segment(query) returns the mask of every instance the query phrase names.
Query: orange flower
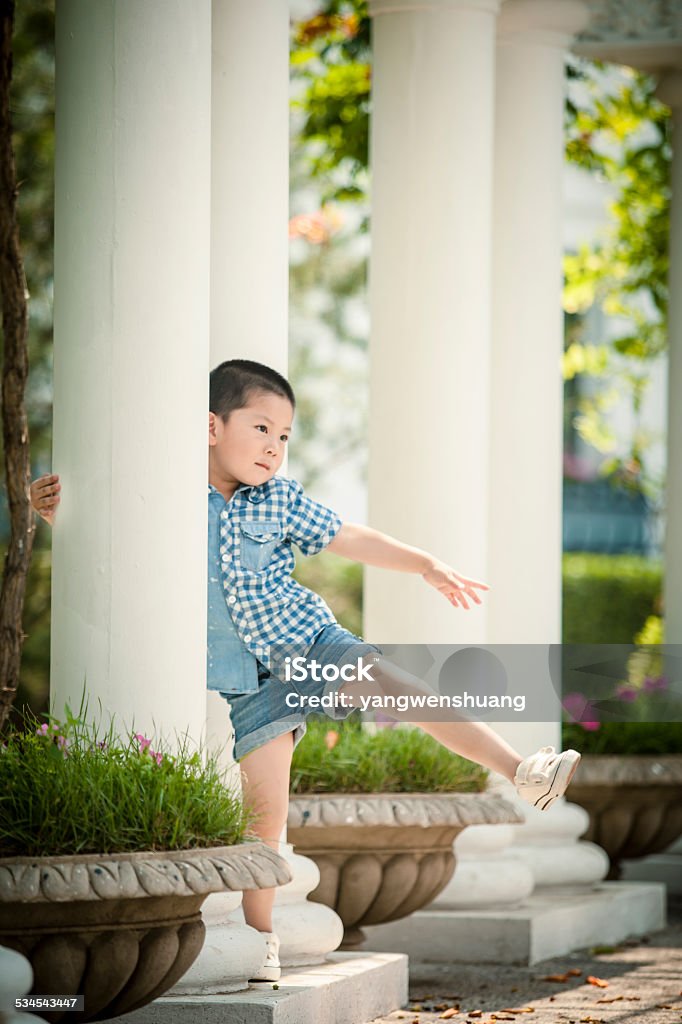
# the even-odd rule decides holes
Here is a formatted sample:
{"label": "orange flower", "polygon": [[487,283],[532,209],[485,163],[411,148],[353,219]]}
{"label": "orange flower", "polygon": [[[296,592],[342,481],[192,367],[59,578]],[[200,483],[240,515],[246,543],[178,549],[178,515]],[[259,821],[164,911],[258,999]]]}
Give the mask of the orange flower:
{"label": "orange flower", "polygon": [[293,217],[289,220],[288,233],[290,239],[302,238],[311,244],[322,244],[327,242],[330,238],[343,224],[343,217],[339,211],[333,207],[326,206],[312,214],[300,214]]}
{"label": "orange flower", "polygon": [[328,749],[332,750],[338,742],[339,738],[339,732],[335,730],[328,730],[325,736],[325,743]]}

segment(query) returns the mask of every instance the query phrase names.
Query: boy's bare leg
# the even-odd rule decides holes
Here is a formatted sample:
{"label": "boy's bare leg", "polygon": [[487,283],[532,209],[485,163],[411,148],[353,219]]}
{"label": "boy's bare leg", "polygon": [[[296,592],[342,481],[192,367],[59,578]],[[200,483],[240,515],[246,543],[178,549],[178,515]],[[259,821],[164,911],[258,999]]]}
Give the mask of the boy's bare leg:
{"label": "boy's bare leg", "polygon": [[[402,712],[396,708],[385,708],[381,712],[397,720],[410,722],[429,734],[449,750],[500,774],[512,782],[522,757],[486,723],[468,720],[448,721],[413,721],[414,710]],[[345,683],[339,691],[351,697],[355,706],[360,706],[359,696],[430,694],[435,692],[425,683],[411,677],[382,658],[375,666],[374,684],[363,681]]]}
{"label": "boy's bare leg", "polygon": [[[244,801],[252,806],[260,816],[252,830],[268,845],[278,851],[281,832],[286,823],[288,815],[290,770],[293,747],[293,732],[289,731],[271,740],[246,755],[240,763]],[[260,931],[272,932],[272,910],[276,889],[271,888],[243,892],[243,908],[246,924]]]}
{"label": "boy's bare leg", "polygon": [[514,749],[488,725],[482,722],[467,722],[416,722],[412,723],[426,732],[448,749],[466,758],[500,774],[512,782],[522,758]]}

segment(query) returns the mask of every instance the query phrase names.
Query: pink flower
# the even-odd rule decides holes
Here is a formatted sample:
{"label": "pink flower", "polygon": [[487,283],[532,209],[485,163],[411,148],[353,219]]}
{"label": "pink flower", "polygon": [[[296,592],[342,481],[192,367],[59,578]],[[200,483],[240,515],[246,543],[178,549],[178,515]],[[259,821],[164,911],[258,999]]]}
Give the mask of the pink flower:
{"label": "pink flower", "polygon": [[628,702],[634,702],[637,698],[639,694],[639,690],[636,688],[627,684],[620,684],[616,691],[616,697],[621,700]]}
{"label": "pink flower", "polygon": [[149,748],[151,744],[151,740],[147,738],[142,734],[138,733],[139,734],[134,734],[134,738],[138,741],[140,752],[144,752]]}
{"label": "pink flower", "polygon": [[49,728],[48,723],[44,723],[36,729],[36,735],[41,736],[46,736],[48,732]]}
{"label": "pink flower", "polygon": [[668,686],[669,680],[666,676],[662,676],[658,677],[646,677],[643,683],[643,690],[649,692],[654,692],[666,690]]}
{"label": "pink flower", "polygon": [[582,694],[578,692],[573,692],[566,695],[562,702],[562,706],[567,713],[571,721],[581,725],[581,727],[588,731],[595,731],[600,728],[600,724],[596,710],[588,699]]}
{"label": "pink flower", "polygon": [[153,751],[150,747],[149,754],[153,761],[154,759],[157,765],[161,764],[163,759],[163,755],[161,753]]}

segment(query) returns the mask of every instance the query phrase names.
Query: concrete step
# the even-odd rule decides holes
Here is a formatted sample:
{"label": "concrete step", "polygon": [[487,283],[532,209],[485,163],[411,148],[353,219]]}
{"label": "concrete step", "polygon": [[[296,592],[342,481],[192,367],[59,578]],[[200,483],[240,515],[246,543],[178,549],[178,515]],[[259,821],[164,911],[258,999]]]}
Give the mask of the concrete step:
{"label": "concrete step", "polygon": [[495,963],[532,965],[543,960],[595,945],[614,944],[630,936],[638,936],[664,928],[666,923],[666,891],[662,883],[600,882],[590,889],[548,887],[537,890],[519,906],[484,911],[468,910],[427,909],[413,914],[406,920],[364,928],[370,949],[408,953],[411,960],[438,962]]}
{"label": "concrete step", "polygon": [[232,994],[163,997],[138,1010],[112,1020],[110,1024],[254,1024],[360,1024],[388,1014],[406,1004],[408,999],[408,959],[403,953],[356,953],[331,953],[324,964],[286,970],[276,988],[264,989],[251,988]]}

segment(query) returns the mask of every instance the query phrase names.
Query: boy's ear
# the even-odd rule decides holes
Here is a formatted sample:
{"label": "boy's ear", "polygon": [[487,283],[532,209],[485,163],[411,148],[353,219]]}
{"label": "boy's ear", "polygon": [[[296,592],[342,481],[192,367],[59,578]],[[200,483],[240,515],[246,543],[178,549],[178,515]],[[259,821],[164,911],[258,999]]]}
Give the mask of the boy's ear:
{"label": "boy's ear", "polygon": [[217,422],[217,417],[213,412],[209,412],[209,435],[208,440],[209,446],[215,446],[217,442],[217,436],[216,432]]}

